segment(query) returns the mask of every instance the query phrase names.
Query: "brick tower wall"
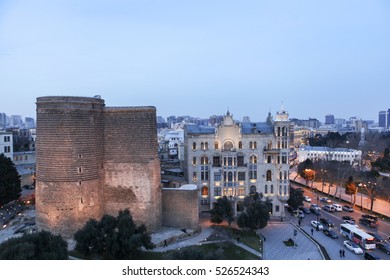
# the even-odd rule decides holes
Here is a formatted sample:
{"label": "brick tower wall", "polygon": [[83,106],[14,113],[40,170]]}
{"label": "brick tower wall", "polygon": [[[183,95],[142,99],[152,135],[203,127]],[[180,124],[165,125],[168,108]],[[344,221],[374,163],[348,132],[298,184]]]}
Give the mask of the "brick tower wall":
{"label": "brick tower wall", "polygon": [[37,135],[36,152],[37,156],[36,207],[36,224],[39,229],[46,230],[68,237],[72,237],[73,233],[82,226],[91,218],[99,219],[103,213],[103,194],[102,189],[103,159],[103,116],[104,100],[97,98],[73,97],[49,97],[37,97]]}
{"label": "brick tower wall", "polygon": [[111,107],[104,109],[104,187],[105,207],[104,212],[111,215],[116,216],[120,209],[129,208],[136,223],[144,223],[147,227],[149,231],[154,231],[161,227],[161,210],[160,165],[157,151],[158,147],[157,136],[156,111],[155,107],[121,107],[119,108]]}

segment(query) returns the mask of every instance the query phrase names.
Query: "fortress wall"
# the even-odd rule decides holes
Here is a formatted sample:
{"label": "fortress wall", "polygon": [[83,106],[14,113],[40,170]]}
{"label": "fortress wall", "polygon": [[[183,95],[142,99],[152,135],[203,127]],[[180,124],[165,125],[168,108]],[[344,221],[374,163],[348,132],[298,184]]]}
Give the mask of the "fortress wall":
{"label": "fortress wall", "polygon": [[157,142],[156,109],[153,107],[132,107],[122,108],[106,108],[104,120],[104,189],[103,187],[104,197],[105,213],[116,216],[119,210],[129,208],[136,223],[143,223],[147,226],[148,230],[153,231],[161,227],[161,211],[160,166],[157,151]]}

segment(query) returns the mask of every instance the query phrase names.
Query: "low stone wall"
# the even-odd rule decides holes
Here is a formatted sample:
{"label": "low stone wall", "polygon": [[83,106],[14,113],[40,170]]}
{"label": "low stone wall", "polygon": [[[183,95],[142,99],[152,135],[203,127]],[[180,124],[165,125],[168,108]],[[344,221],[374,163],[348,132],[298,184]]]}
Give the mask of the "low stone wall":
{"label": "low stone wall", "polygon": [[196,185],[184,185],[179,188],[162,188],[162,214],[163,218],[162,220],[163,226],[168,227],[178,228],[185,229],[189,229],[196,230],[199,226],[198,196],[198,191]]}

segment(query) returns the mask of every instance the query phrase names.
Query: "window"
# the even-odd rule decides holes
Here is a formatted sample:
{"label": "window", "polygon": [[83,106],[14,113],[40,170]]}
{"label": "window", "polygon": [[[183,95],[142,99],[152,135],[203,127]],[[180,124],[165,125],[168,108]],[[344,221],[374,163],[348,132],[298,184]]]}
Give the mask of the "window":
{"label": "window", "polygon": [[82,172],[82,167],[78,167],[78,173],[81,174]]}
{"label": "window", "polygon": [[208,142],[205,142],[204,150],[208,150]]}
{"label": "window", "polygon": [[4,146],[4,153],[10,153],[11,149],[10,150],[10,146]]}
{"label": "window", "polygon": [[286,164],[287,162],[287,156],[282,156],[282,164]]}
{"label": "window", "polygon": [[237,156],[237,165],[240,166],[244,166],[244,156]]}
{"label": "window", "polygon": [[214,149],[217,150],[218,150],[219,147],[218,142],[214,142]]}
{"label": "window", "polygon": [[237,192],[238,190],[238,196],[245,196],[245,187],[238,187]]}
{"label": "window", "polygon": [[201,171],[201,179],[202,181],[206,181],[209,180],[209,172],[207,171]]}
{"label": "window", "polygon": [[267,163],[272,163],[272,159],[271,155],[268,155],[267,158]]}
{"label": "window", "polygon": [[257,179],[257,166],[252,164],[249,167],[249,179]]}
{"label": "window", "polygon": [[197,146],[195,142],[193,142],[192,147],[193,150],[196,150],[196,146]]}
{"label": "window", "polygon": [[228,157],[228,166],[232,166],[233,165],[233,161],[232,157]]}
{"label": "window", "polygon": [[249,159],[251,164],[256,164],[257,162],[257,156],[255,155],[251,155]]}
{"label": "window", "polygon": [[4,136],[4,142],[10,142],[10,136]]}
{"label": "window", "polygon": [[272,195],[274,192],[274,187],[275,186],[271,185],[270,192]]}
{"label": "window", "polygon": [[264,192],[266,195],[268,192],[268,187],[269,186],[265,185]]}
{"label": "window", "polygon": [[208,188],[206,187],[202,187],[201,191],[201,195],[204,196],[208,196]]}
{"label": "window", "polygon": [[257,186],[252,185],[250,188],[250,194],[255,194],[257,190],[256,187]]}
{"label": "window", "polygon": [[192,164],[195,165],[196,165],[197,161],[197,158],[195,157],[193,157]]}
{"label": "window", "polygon": [[232,172],[228,172],[228,182],[233,182],[233,173]]}
{"label": "window", "polygon": [[279,212],[280,211],[280,207],[281,206],[277,205],[275,207],[275,212]]}
{"label": "window", "polygon": [[245,181],[245,172],[238,172],[238,180],[241,181]]}
{"label": "window", "polygon": [[221,196],[221,187],[215,187],[214,190],[214,196]]}
{"label": "window", "polygon": [[239,141],[238,146],[238,147],[241,151],[242,147],[242,143],[243,142]]}
{"label": "window", "polygon": [[193,180],[192,178],[193,182],[197,182],[197,172],[193,172]]}
{"label": "window", "polygon": [[208,165],[208,157],[207,156],[203,156],[202,158],[201,156],[201,165]]}
{"label": "window", "polygon": [[229,141],[226,141],[224,144],[224,150],[233,150],[234,147],[233,142]]}
{"label": "window", "polygon": [[221,181],[221,172],[215,172],[214,175],[214,181]]}
{"label": "window", "polygon": [[266,181],[272,181],[272,174],[271,170],[268,170],[266,173]]}
{"label": "window", "polygon": [[216,167],[220,167],[220,157],[218,156],[213,156],[213,166]]}

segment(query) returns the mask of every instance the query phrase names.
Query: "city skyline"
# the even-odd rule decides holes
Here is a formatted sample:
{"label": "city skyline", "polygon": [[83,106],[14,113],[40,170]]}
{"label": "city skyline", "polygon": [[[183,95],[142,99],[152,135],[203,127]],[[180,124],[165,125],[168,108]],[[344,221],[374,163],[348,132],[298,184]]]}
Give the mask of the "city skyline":
{"label": "city skyline", "polygon": [[0,2],[0,77],[0,91],[4,97],[0,105],[0,112],[34,118],[36,97],[54,95],[87,96],[101,95],[108,106],[156,106],[158,116],[185,115],[202,118],[223,114],[229,109],[237,120],[247,115],[254,121],[264,121],[269,111],[274,115],[283,106],[291,117],[301,119],[315,118],[324,123],[326,114],[332,114],[337,118],[348,119],[355,116],[367,120],[378,121],[378,112],[389,108],[385,101],[390,89],[390,3],[386,1],[328,1],[322,4],[309,1],[246,1],[238,3],[234,1],[151,1],[23,1],[5,1]]}

